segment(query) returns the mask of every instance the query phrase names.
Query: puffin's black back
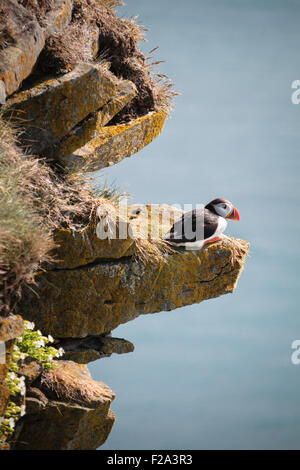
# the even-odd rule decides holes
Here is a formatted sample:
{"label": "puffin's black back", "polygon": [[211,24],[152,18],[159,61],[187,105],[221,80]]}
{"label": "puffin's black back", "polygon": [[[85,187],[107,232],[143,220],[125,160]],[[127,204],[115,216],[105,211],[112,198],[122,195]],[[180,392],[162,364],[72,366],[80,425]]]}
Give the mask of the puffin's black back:
{"label": "puffin's black back", "polygon": [[169,236],[164,240],[176,243],[194,242],[196,241],[206,239],[212,236],[215,232],[218,226],[218,215],[214,212],[211,211],[207,208],[194,210],[184,213],[180,218],[175,221],[169,233]]}

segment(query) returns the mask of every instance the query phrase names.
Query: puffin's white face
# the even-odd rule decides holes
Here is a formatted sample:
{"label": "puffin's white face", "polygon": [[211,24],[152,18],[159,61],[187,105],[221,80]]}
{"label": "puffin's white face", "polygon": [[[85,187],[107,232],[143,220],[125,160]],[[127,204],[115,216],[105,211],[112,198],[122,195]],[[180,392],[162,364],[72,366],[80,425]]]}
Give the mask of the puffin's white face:
{"label": "puffin's white face", "polygon": [[213,205],[215,210],[218,215],[224,218],[225,218],[232,212],[233,208],[232,204],[228,202],[222,202]]}

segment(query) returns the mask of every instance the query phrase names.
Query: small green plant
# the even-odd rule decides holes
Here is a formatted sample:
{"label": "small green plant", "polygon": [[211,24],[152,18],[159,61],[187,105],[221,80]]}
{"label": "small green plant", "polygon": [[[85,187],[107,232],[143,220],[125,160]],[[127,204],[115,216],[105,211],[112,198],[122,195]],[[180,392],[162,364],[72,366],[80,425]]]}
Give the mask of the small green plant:
{"label": "small green plant", "polygon": [[34,322],[25,321],[24,324],[25,325],[24,332],[21,336],[17,338],[12,357],[13,363],[14,365],[20,359],[25,359],[25,357],[29,356],[38,360],[42,363],[44,370],[54,369],[55,365],[52,361],[54,357],[60,357],[64,352],[62,348],[58,350],[47,343],[53,343],[54,340],[51,335],[43,336],[40,330],[34,330]]}
{"label": "small green plant", "polygon": [[[55,367],[53,359],[62,356],[64,352],[62,348],[56,349],[48,344],[54,341],[51,335],[43,336],[40,330],[34,330],[34,322],[24,321],[24,331],[22,335],[17,338],[11,356],[11,361],[5,382],[10,390],[10,395],[9,402],[3,417],[0,417],[0,450],[4,439],[13,434],[16,422],[26,413],[24,402],[24,397],[26,389],[25,384],[25,376],[18,374],[19,366],[19,361],[29,357],[36,359],[42,364],[44,370],[49,370]],[[19,405],[20,401],[24,403]]]}

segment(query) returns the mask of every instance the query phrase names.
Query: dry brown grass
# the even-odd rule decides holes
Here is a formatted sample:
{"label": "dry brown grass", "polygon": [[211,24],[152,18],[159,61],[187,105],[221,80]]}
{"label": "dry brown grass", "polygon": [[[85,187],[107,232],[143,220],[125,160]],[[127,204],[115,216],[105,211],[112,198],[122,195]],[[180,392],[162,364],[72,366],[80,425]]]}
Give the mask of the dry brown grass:
{"label": "dry brown grass", "polygon": [[125,3],[121,0],[97,0],[95,1],[103,5],[107,8],[111,10],[111,11],[115,11],[115,9],[119,6],[123,6],[124,4]]}
{"label": "dry brown grass", "polygon": [[[96,194],[92,192],[88,183],[81,173],[77,172],[67,175],[51,169],[45,161],[23,153],[16,145],[16,132],[9,123],[5,123],[0,117],[0,312],[7,313],[13,309],[23,285],[33,283],[35,275],[42,263],[50,259],[50,253],[53,248],[52,231],[62,227],[73,227],[78,230],[97,219],[96,211],[98,206],[109,200],[112,205],[118,200],[118,195],[106,187]],[[114,14],[114,8],[122,4],[117,0],[75,0],[72,21],[62,34],[53,35],[48,40],[47,45],[41,55],[38,66],[43,65],[54,73],[67,71],[79,62],[92,62],[91,32],[96,26],[100,31],[100,51],[97,59],[107,70],[108,62],[104,63],[103,56],[110,60],[111,71],[106,72],[114,75],[115,79],[131,79],[136,85],[140,93],[117,118],[117,122],[134,118],[156,109],[168,109],[174,94],[166,77],[162,75],[155,79],[151,76],[153,67],[159,62],[147,63],[146,58],[137,50],[137,43],[144,39],[144,29],[136,23],[136,18],[128,19],[117,18]],[[137,252],[136,257],[143,262],[159,262],[165,259],[165,253],[173,251],[162,239],[137,238],[136,242]],[[52,0],[22,0],[22,4],[31,12],[37,15],[39,21],[43,21],[52,4]],[[7,16],[0,6],[0,23],[2,18],[6,28],[0,28],[0,48],[9,45],[12,39],[7,28]]]}
{"label": "dry brown grass", "polygon": [[20,294],[22,285],[34,283],[34,277],[42,262],[49,261],[49,252],[53,249],[52,232],[59,227],[73,227],[78,229],[86,225],[89,221],[96,220],[96,210],[98,206],[107,201],[105,194],[95,195],[91,189],[87,180],[79,173],[66,176],[55,174],[44,161],[22,153],[15,144],[16,133],[7,122],[2,121],[0,116],[0,268],[0,311],[4,314],[12,310]]}
{"label": "dry brown grass", "polygon": [[[138,215],[132,216],[131,210],[132,206],[128,206],[124,205],[125,209],[119,212],[119,198],[124,198],[124,193],[117,193],[112,200],[111,197],[108,205],[103,203],[97,211],[98,218],[105,220],[105,230],[107,234],[111,234],[118,237],[120,226],[126,226],[126,233],[134,238],[134,245],[136,250],[133,256],[135,260],[144,264],[151,263],[157,264],[167,262],[165,254],[170,254],[175,252],[172,246],[161,238],[161,228],[158,221],[150,217],[149,218]],[[134,233],[130,226],[133,220],[137,222],[139,228]],[[153,236],[154,231],[157,235]],[[121,230],[124,232],[124,228]]]}
{"label": "dry brown grass", "polygon": [[82,62],[89,63],[93,61],[93,50],[92,46],[93,36],[93,30],[91,25],[87,24],[82,24],[79,28],[77,23],[71,23],[60,33],[53,33],[46,41],[45,46],[39,57],[37,67],[40,72],[57,74],[66,73],[72,70],[75,66],[77,64]]}
{"label": "dry brown grass", "polygon": [[49,234],[34,216],[34,210],[31,200],[24,197],[25,193],[30,190],[31,175],[35,173],[36,162],[22,159],[16,147],[12,144],[14,137],[12,130],[4,122],[0,122],[0,218],[1,222],[0,229],[0,311],[7,314],[20,292],[20,287],[23,282],[32,282],[34,273],[41,259],[45,259],[48,251],[52,246]]}
{"label": "dry brown grass", "polygon": [[50,398],[58,399],[68,403],[76,403],[87,406],[95,401],[95,399],[104,398],[107,396],[107,391],[105,386],[97,382],[93,381],[93,379],[75,370],[68,370],[68,367],[64,367],[58,362],[57,368],[43,373],[40,379],[40,385],[43,392]]}
{"label": "dry brown grass", "polygon": [[126,28],[126,32],[133,40],[135,44],[136,44],[141,41],[145,41],[145,34],[147,30],[143,25],[137,23],[138,16],[134,16],[136,17],[128,18],[120,18],[123,24]]}
{"label": "dry brown grass", "polygon": [[42,26],[44,26],[44,20],[47,13],[52,7],[54,3],[54,0],[19,0],[19,3],[27,9],[30,13],[34,15]]}
{"label": "dry brown grass", "polygon": [[174,85],[171,79],[165,74],[160,73],[156,71],[158,65],[164,62],[159,60],[153,60],[153,53],[159,49],[159,45],[149,52],[150,55],[146,57],[147,67],[152,77],[153,83],[153,92],[155,103],[155,109],[158,111],[164,109],[169,112],[173,109],[173,105],[174,97],[180,94],[174,91]]}
{"label": "dry brown grass", "polygon": [[[114,188],[101,187],[96,193],[92,191],[88,181],[79,172],[68,175],[56,174],[44,161],[22,153],[15,144],[16,137],[15,132],[7,122],[3,122],[0,117],[0,282],[0,310],[2,314],[6,314],[13,309],[20,295],[22,286],[26,284],[33,284],[36,273],[44,262],[52,260],[51,253],[54,247],[52,236],[53,231],[58,228],[71,227],[78,231],[90,223],[94,224],[99,221],[97,210],[100,206],[109,212],[117,209],[117,204],[124,195]],[[165,254],[173,251],[162,239],[137,238],[135,242],[137,250],[135,257],[144,263],[151,262],[160,262],[165,260]]]}
{"label": "dry brown grass", "polygon": [[230,236],[225,235],[224,238],[228,240],[229,240],[232,253],[231,263],[233,265],[237,263],[243,264],[243,260],[245,255],[250,256],[248,251],[249,247],[249,243],[241,239],[237,239]]}
{"label": "dry brown grass", "polygon": [[174,97],[179,95],[179,93],[175,92],[173,88],[173,83],[167,75],[161,74],[156,74],[154,81],[154,86],[153,91],[155,103],[155,110],[159,111],[164,110],[170,113],[173,108]]}
{"label": "dry brown grass", "polygon": [[[173,99],[176,94],[173,90],[173,85],[169,78],[162,74],[156,74],[153,68],[161,62],[149,62],[152,57],[147,58],[139,51],[137,46],[140,41],[145,40],[145,34],[146,28],[137,23],[137,17],[129,18],[118,18],[114,13],[114,7],[118,6],[121,2],[102,0],[75,0],[70,25],[61,33],[55,34],[48,38],[38,61],[36,72],[56,74],[64,73],[73,69],[77,62],[104,62],[109,63],[111,72],[119,79],[131,80],[137,86],[138,94],[110,121],[111,125],[127,122],[155,110],[165,109],[168,113],[171,109]],[[99,33],[99,50],[96,58],[92,51],[91,39],[97,29]]]}
{"label": "dry brown grass", "polygon": [[122,0],[73,0],[73,19],[77,19],[83,22],[89,21],[95,21],[95,18],[99,16],[103,11],[102,9],[104,8],[110,13],[114,14],[117,7],[125,5]]}
{"label": "dry brown grass", "polygon": [[167,256],[165,255],[176,253],[176,250],[168,243],[161,239],[149,238],[138,238],[135,240],[135,244],[137,251],[134,257],[139,263],[139,261],[145,264],[156,264],[167,263]]}

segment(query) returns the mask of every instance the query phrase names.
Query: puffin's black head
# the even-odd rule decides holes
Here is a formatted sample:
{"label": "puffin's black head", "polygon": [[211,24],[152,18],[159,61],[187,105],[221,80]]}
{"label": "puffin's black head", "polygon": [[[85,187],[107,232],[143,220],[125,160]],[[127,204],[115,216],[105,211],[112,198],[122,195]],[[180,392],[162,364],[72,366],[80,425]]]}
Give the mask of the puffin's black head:
{"label": "puffin's black head", "polygon": [[233,220],[240,220],[240,216],[238,211],[233,205],[231,202],[225,199],[221,198],[216,198],[218,199],[215,199],[205,206],[205,208],[209,210],[215,214],[224,218],[230,219]]}

